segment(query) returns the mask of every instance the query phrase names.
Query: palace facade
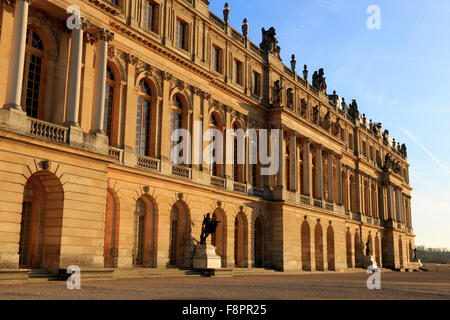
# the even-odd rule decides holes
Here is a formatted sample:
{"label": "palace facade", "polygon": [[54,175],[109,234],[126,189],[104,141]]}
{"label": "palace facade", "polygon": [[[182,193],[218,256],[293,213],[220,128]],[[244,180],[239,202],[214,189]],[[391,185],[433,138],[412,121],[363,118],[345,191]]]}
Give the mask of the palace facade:
{"label": "palace facade", "polygon": [[[222,19],[210,12],[208,0],[1,0],[0,9],[0,238],[0,267],[7,269],[44,269],[54,272],[74,264],[84,268],[191,268],[195,246],[199,241],[204,214],[209,212],[221,222],[215,235],[209,241],[216,246],[224,267],[235,268],[263,267],[286,271],[340,271],[363,266],[368,251],[383,268],[408,269],[413,258],[414,238],[411,215],[409,174],[406,147],[396,142],[383,127],[360,114],[355,100],[348,104],[334,92],[328,95],[323,69],[309,74],[306,65],[297,73],[294,55],[289,67],[283,64],[274,28],[263,29],[261,45],[255,45],[247,37],[249,24],[245,18],[240,33],[227,24],[231,9],[225,6]],[[280,170],[273,176],[261,175],[262,161],[252,165],[249,160],[250,140],[246,138],[244,164],[210,164],[204,159],[198,164],[174,164],[171,160],[171,132],[180,127],[192,134],[192,156],[209,142],[197,143],[195,123],[204,131],[213,128],[223,132],[227,129],[281,130],[282,138],[278,140]]]}

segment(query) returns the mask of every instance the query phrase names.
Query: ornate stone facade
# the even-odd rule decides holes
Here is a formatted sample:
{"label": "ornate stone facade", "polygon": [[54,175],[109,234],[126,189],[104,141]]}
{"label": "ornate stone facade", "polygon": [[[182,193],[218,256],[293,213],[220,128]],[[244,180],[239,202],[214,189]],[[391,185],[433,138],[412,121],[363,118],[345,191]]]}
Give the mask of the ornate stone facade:
{"label": "ornate stone facade", "polygon": [[[73,264],[86,268],[130,268],[138,265],[151,268],[192,267],[193,247],[198,243],[203,215],[209,211],[221,222],[212,241],[225,267],[267,267],[285,271],[340,270],[362,266],[367,241],[379,266],[408,269],[414,246],[410,203],[409,166],[405,147],[390,139],[388,132],[381,134],[381,124],[363,121],[355,101],[348,107],[339,95],[327,96],[323,69],[314,74],[313,84],[308,83],[306,65],[302,77],[282,63],[274,29],[264,30],[260,48],[247,38],[249,23],[244,19],[244,37],[228,24],[229,7],[224,21],[210,12],[207,0],[141,1],[15,1],[0,2],[0,62],[4,75],[0,80],[0,268],[43,268],[55,272]],[[226,164],[208,165],[205,160],[193,165],[176,165],[171,162],[171,128],[184,128],[192,134],[192,159],[206,143],[196,140],[198,122],[203,132],[212,127],[221,131],[233,128],[282,128],[280,169],[275,176],[261,176],[262,163],[248,164],[249,143],[246,139],[245,164]],[[90,24],[70,31],[66,26],[66,8],[74,4],[80,4],[82,17]]]}

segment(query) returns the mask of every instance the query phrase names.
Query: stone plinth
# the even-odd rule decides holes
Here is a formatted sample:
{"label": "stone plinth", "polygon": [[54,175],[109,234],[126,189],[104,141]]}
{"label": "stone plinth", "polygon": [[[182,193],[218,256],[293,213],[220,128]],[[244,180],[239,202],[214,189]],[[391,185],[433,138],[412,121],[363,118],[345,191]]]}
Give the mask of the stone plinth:
{"label": "stone plinth", "polygon": [[216,247],[211,245],[199,245],[195,247],[195,252],[193,260],[193,268],[202,270],[219,269],[221,268],[221,259],[216,253]]}

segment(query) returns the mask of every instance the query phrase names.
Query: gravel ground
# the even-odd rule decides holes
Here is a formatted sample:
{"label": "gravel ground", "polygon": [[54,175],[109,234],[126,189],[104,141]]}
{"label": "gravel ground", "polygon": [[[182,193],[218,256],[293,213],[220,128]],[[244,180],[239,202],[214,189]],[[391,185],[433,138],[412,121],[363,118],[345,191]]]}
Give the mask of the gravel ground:
{"label": "gravel ground", "polygon": [[265,300],[280,299],[284,300],[319,299],[359,299],[368,300],[391,299],[450,299],[450,278],[448,273],[408,273],[389,272],[381,274],[381,290],[369,290],[366,285],[368,274],[362,273],[345,273],[251,276],[236,276],[232,278],[218,278],[196,277],[132,279],[91,281],[81,281],[81,290],[68,290],[65,281],[46,282],[27,284],[0,284],[0,300],[40,299],[85,300],[107,300],[114,299],[149,300],[162,299],[185,300],[231,300]]}

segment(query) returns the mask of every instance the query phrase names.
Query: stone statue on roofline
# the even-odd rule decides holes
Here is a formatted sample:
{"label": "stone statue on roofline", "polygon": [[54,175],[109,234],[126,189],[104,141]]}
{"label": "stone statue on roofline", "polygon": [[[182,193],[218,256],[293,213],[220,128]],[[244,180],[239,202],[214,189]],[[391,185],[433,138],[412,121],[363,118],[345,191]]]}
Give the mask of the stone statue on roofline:
{"label": "stone statue on roofline", "polygon": [[260,47],[264,52],[268,53],[272,53],[276,55],[281,61],[281,55],[280,57],[281,49],[278,45],[278,40],[274,37],[276,36],[275,27],[270,27],[267,31],[263,26],[262,31],[262,41],[260,45]]}
{"label": "stone statue on roofline", "polygon": [[313,87],[320,91],[326,91],[327,87],[326,82],[326,77],[324,77],[324,72],[323,68],[318,69],[320,70],[314,72],[312,79],[312,83]]}

